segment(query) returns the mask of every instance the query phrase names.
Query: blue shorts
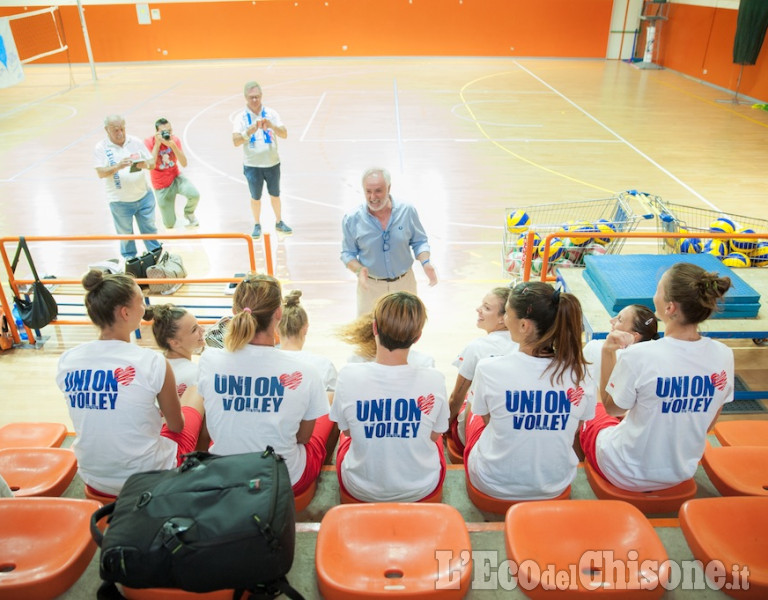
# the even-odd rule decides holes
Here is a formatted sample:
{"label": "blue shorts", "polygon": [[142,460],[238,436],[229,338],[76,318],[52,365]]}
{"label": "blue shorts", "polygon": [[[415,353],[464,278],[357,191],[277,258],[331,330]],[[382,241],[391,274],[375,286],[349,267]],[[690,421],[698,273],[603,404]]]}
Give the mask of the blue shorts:
{"label": "blue shorts", "polygon": [[243,170],[245,176],[248,182],[251,198],[255,200],[260,200],[262,195],[264,181],[266,181],[269,196],[280,197],[280,163],[269,168],[253,167],[244,165]]}

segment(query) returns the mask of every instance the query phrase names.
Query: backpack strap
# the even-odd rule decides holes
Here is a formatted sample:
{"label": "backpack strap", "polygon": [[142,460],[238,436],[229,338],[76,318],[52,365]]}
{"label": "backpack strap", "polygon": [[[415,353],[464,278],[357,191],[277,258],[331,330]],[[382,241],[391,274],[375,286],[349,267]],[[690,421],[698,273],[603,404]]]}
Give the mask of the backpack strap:
{"label": "backpack strap", "polygon": [[11,271],[15,273],[20,257],[21,252],[23,251],[26,257],[32,272],[33,276],[36,281],[39,281],[39,277],[24,236],[20,236],[16,251],[11,266]]}
{"label": "backpack strap", "polygon": [[98,522],[104,517],[112,515],[115,509],[116,503],[114,502],[101,507],[96,510],[91,517],[90,526],[91,535],[98,546],[101,547],[103,539],[103,534],[101,530],[98,526]]}
{"label": "backpack strap", "polygon": [[[283,594],[292,600],[305,600],[301,593],[299,592],[289,584],[285,576],[280,578],[257,586],[252,590],[235,590],[233,596],[233,600],[240,600],[241,598],[249,600],[272,600]],[[243,596],[244,592],[249,595]],[[106,598],[103,600],[112,600]]]}
{"label": "backpack strap", "polygon": [[100,586],[97,591],[97,600],[125,600],[125,597],[120,592],[114,582],[110,582],[102,581]]}

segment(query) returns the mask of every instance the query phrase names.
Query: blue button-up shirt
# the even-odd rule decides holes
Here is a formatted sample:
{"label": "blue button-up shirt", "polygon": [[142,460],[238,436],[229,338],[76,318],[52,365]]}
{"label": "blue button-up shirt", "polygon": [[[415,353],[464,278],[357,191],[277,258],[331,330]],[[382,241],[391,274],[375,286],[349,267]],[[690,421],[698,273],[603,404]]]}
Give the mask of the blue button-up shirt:
{"label": "blue button-up shirt", "polygon": [[368,270],[371,277],[382,279],[399,277],[409,270],[413,262],[413,257],[430,250],[427,237],[415,208],[408,204],[396,202],[390,197],[392,210],[387,227],[383,230],[378,219],[370,213],[366,204],[344,217],[342,223],[343,234],[341,260],[346,265],[355,258]]}

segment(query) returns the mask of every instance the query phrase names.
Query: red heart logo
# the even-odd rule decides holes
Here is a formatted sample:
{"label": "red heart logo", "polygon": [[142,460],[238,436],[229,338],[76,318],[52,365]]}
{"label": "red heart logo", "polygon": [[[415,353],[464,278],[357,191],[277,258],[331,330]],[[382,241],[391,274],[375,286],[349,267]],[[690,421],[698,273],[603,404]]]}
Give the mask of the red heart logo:
{"label": "red heart logo", "polygon": [[124,368],[118,368],[114,370],[114,374],[117,380],[121,385],[126,386],[130,385],[134,379],[135,375],[135,368],[131,366]]}
{"label": "red heart logo", "polygon": [[177,386],[177,394],[180,398],[183,395],[187,388],[187,385],[184,383],[182,383]]}
{"label": "red heart logo", "polygon": [[420,410],[424,413],[428,415],[430,414],[434,407],[435,399],[434,395],[430,393],[425,397],[421,395],[418,399],[418,405]]}
{"label": "red heart logo", "polygon": [[567,391],[567,397],[570,402],[575,406],[579,406],[584,393],[583,387],[579,387],[575,389],[570,387]]}
{"label": "red heart logo", "polygon": [[292,390],[296,390],[302,382],[302,376],[301,372],[297,371],[290,374],[282,374],[279,379],[281,385],[288,388]]}
{"label": "red heart logo", "polygon": [[718,390],[723,391],[727,384],[727,374],[723,369],[720,374],[715,373],[711,374],[710,378],[712,383]]}

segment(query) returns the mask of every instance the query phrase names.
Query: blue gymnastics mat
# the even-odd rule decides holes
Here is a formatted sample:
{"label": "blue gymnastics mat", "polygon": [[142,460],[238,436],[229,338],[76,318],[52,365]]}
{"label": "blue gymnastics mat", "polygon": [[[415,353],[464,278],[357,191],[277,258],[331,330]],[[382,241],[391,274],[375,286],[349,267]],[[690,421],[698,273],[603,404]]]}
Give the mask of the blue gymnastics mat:
{"label": "blue gymnastics mat", "polygon": [[717,311],[711,318],[755,318],[760,308],[760,294],[714,256],[709,254],[692,254],[690,255],[591,255],[586,257],[584,278],[606,309],[614,315],[627,305],[634,304],[642,304],[653,309],[653,297],[659,280],[664,271],[677,262],[687,262],[695,264],[709,271],[715,271],[722,276],[731,277],[732,287],[727,293],[721,310]]}

